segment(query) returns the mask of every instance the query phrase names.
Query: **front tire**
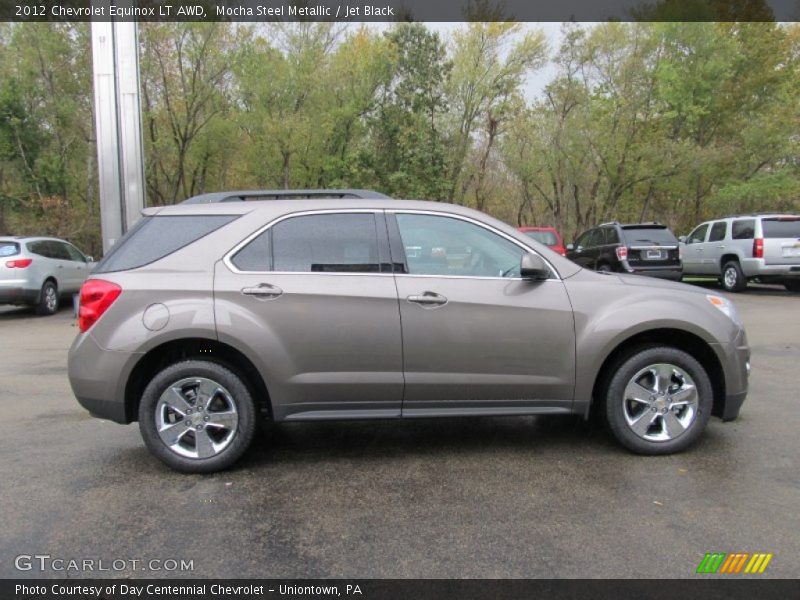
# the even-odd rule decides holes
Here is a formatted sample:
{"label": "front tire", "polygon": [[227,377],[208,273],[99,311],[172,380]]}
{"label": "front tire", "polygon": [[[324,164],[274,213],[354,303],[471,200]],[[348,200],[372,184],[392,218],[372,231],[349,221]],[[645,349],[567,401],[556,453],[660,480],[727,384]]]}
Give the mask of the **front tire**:
{"label": "front tire", "polygon": [[254,437],[258,415],[251,395],[242,378],[231,370],[215,362],[199,360],[188,360],[169,366],[156,375],[145,389],[139,407],[139,426],[142,437],[149,450],[169,467],[184,473],[209,473],[226,469],[235,463],[249,447]]}
{"label": "front tire", "polygon": [[737,293],[743,291],[747,286],[747,280],[738,262],[736,261],[729,261],[723,266],[722,275],[722,286],[725,291]]}
{"label": "front tire", "polygon": [[605,407],[606,422],[611,433],[622,445],[636,453],[654,455],[680,452],[695,443],[707,425],[713,405],[713,391],[708,375],[700,363],[686,352],[672,347],[646,347],[636,351],[621,362],[611,378],[607,388]]}
{"label": "front tire", "polygon": [[39,297],[39,300],[35,308],[38,315],[47,316],[55,314],[58,310],[59,306],[59,295],[57,286],[53,281],[49,280],[43,284]]}

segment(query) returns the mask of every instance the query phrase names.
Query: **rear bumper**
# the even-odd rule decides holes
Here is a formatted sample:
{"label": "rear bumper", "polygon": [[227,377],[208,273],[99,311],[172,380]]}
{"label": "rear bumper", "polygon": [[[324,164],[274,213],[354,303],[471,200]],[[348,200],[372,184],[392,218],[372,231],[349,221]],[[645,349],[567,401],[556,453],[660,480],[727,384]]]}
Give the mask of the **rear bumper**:
{"label": "rear bumper", "polygon": [[68,375],[73,392],[80,404],[94,416],[123,424],[129,423],[132,419],[126,413],[124,384],[133,366],[141,354],[104,350],[96,342],[90,334],[80,334],[73,343],[68,355]]}
{"label": "rear bumper", "polygon": [[768,278],[789,279],[800,278],[800,264],[766,264],[764,259],[743,259],[741,262],[742,269],[746,277],[761,277]]}
{"label": "rear bumper", "polygon": [[633,274],[671,280],[674,281],[680,281],[683,274],[683,270],[681,266],[658,267],[641,267],[626,265],[626,272]]}
{"label": "rear bumper", "polygon": [[7,286],[0,284],[0,304],[37,304],[39,297],[39,289],[27,289],[23,287],[13,286]]}

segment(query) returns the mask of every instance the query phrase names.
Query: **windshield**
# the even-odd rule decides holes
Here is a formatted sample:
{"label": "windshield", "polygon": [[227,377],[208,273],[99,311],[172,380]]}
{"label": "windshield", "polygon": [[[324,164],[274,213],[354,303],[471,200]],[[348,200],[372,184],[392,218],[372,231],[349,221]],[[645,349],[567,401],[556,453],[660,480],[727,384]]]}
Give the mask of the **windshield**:
{"label": "windshield", "polygon": [[558,245],[558,241],[556,236],[553,232],[549,231],[525,231],[524,234],[543,244],[550,246]]}
{"label": "windshield", "polygon": [[660,245],[677,245],[678,241],[670,230],[666,228],[643,227],[641,228],[623,228],[625,238],[628,244],[633,245],[655,244]]}

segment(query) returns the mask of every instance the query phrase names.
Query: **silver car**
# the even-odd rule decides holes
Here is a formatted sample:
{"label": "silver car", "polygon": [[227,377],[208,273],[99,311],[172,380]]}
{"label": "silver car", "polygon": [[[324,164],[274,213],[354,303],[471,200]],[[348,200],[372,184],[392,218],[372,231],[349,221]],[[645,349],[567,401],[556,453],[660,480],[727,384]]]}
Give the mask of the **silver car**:
{"label": "silver car", "polygon": [[69,353],[69,378],[78,401],[94,415],[124,424],[137,421],[146,446],[167,465],[184,472],[212,472],[232,465],[251,444],[258,419],[293,421],[511,415],[601,415],[618,441],[636,453],[665,454],[683,450],[698,439],[711,415],[734,420],[746,396],[750,356],[745,331],[730,301],[685,284],[585,270],[510,226],[472,209],[440,203],[386,199],[309,199],[242,201],[248,194],[237,192],[168,207],[146,209],[142,220],[101,261],[81,291],[79,333]]}
{"label": "silver car", "polygon": [[683,275],[718,276],[725,291],[736,292],[744,290],[749,280],[757,280],[763,283],[782,283],[789,291],[800,292],[800,216],[783,214],[758,214],[725,218],[700,224],[687,236],[682,239]]}
{"label": "silver car", "polygon": [[63,240],[47,237],[0,237],[0,304],[30,305],[34,307],[40,315],[49,315],[55,313],[59,307],[61,299],[77,293],[93,266],[92,258],[86,256],[72,244]]}

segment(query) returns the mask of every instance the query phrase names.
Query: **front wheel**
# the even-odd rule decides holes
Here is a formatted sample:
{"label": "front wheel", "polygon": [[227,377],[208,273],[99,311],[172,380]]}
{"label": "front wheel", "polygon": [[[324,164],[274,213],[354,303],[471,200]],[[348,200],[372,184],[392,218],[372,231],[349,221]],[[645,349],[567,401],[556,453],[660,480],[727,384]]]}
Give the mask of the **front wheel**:
{"label": "front wheel", "polygon": [[234,464],[250,446],[256,430],[257,411],[248,388],[239,376],[224,366],[210,361],[190,360],[170,365],[156,375],[146,388],[139,406],[139,424],[142,437],[149,450],[163,462],[175,470],[188,473],[208,473],[222,470]]}
{"label": "front wheel", "polygon": [[621,363],[612,377],[607,388],[605,414],[608,427],[618,441],[632,451],[643,454],[669,454],[684,450],[696,441],[707,425],[713,404],[713,390],[708,376],[701,364],[685,351],[670,347],[649,347],[637,351]]}

